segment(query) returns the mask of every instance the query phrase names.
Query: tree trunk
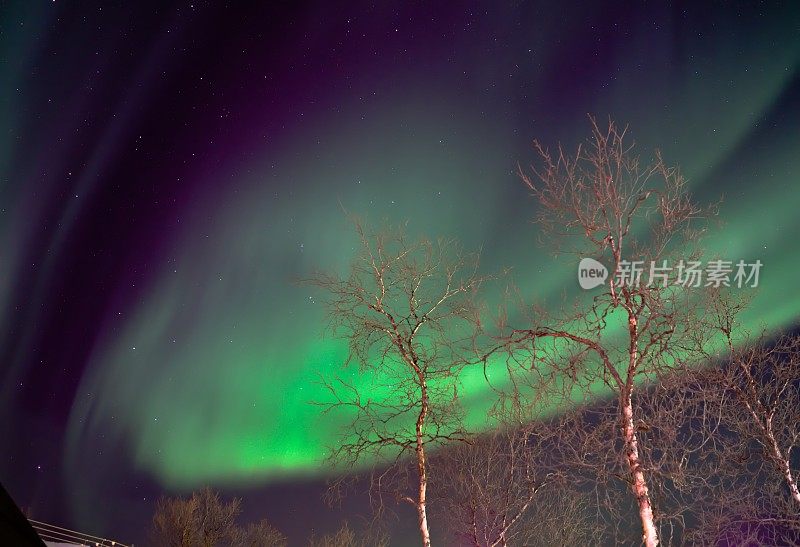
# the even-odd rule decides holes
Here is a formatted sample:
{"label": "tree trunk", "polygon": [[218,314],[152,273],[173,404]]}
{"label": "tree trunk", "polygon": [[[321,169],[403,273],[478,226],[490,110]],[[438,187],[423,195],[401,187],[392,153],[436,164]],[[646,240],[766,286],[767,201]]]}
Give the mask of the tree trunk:
{"label": "tree trunk", "polygon": [[418,476],[418,498],[416,503],[418,515],[419,526],[423,547],[431,547],[430,535],[427,518],[426,504],[427,486],[427,465],[424,447],[424,426],[428,410],[428,402],[427,385],[424,378],[420,378],[422,401],[420,412],[416,424],[416,452]]}
{"label": "tree trunk", "polygon": [[420,499],[417,505],[419,524],[423,547],[431,547],[431,542],[427,519],[425,495],[426,485],[421,479],[420,484]]}
{"label": "tree trunk", "polygon": [[418,489],[417,509],[419,526],[423,547],[431,547],[431,542],[427,518],[426,503],[427,478],[424,448],[418,444],[417,451],[418,477],[419,478]]}
{"label": "tree trunk", "polygon": [[800,492],[795,479],[792,474],[788,459],[784,456],[773,433],[772,422],[772,418],[767,418],[765,430],[771,445],[772,452],[778,466],[790,490],[792,497],[797,504],[800,504]]}
{"label": "tree trunk", "polygon": [[475,547],[480,547],[480,543],[478,538],[477,517],[476,513],[476,509],[473,504],[471,511],[471,530],[472,536],[471,538],[473,542]]}
{"label": "tree trunk", "polygon": [[648,489],[644,474],[642,470],[638,447],[638,442],[633,419],[633,412],[631,395],[629,392],[622,400],[622,432],[624,438],[627,462],[632,480],[632,490],[637,500],[639,514],[643,530],[643,542],[648,547],[656,547],[659,542],[655,525],[652,507]]}

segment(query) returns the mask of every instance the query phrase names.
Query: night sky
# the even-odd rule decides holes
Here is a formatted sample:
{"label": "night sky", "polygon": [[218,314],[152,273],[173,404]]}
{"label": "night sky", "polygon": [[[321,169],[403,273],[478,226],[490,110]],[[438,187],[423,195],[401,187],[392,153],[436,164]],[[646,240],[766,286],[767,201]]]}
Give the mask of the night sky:
{"label": "night sky", "polygon": [[[762,260],[761,285],[744,320],[749,327],[776,330],[797,325],[800,206],[800,7],[633,3],[497,3],[424,6],[420,3],[100,2],[0,1],[0,447],[0,481],[35,518],[128,542],[142,542],[156,497],[209,484],[231,495],[244,495],[246,517],[267,517],[298,544],[312,528],[327,531],[366,508],[357,497],[340,511],[326,512],[320,498],[329,470],[319,463],[338,432],[309,402],[320,396],[316,374],[337,369],[345,353],[344,342],[323,334],[325,323],[317,292],[293,282],[321,269],[341,271],[353,256],[357,240],[343,210],[372,221],[409,222],[410,232],[458,237],[468,248],[480,248],[487,269],[512,267],[522,292],[531,297],[555,297],[575,288],[574,263],[555,261],[537,242],[533,204],[515,173],[532,159],[531,139],[572,147],[589,133],[587,112],[628,125],[642,153],[660,147],[668,163],[680,165],[699,201],[725,198],[709,241],[710,249],[731,259]],[[478,424],[489,401],[480,378],[464,377],[472,425]]]}

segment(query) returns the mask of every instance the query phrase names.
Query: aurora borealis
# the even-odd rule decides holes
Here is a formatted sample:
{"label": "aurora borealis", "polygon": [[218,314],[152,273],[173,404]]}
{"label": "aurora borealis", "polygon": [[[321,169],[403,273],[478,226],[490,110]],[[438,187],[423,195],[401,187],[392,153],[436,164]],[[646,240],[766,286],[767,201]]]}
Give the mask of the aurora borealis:
{"label": "aurora borealis", "polygon": [[[680,165],[700,201],[724,197],[719,219],[708,240],[711,251],[735,259],[763,261],[761,285],[744,319],[748,328],[776,330],[795,326],[800,312],[797,291],[800,153],[800,9],[773,6],[626,5],[470,4],[435,7],[402,4],[226,5],[222,2],[84,3],[19,1],[0,6],[0,354],[3,366],[0,432],[5,440],[0,479],[21,504],[64,524],[138,534],[158,491],[184,491],[207,483],[232,492],[261,491],[279,526],[299,534],[306,499],[330,471],[319,463],[338,432],[309,402],[321,396],[316,374],[338,368],[345,354],[342,342],[325,334],[317,292],[295,282],[319,269],[344,269],[357,240],[343,210],[373,221],[408,222],[410,232],[457,237],[469,249],[481,248],[486,269],[511,268],[524,294],[550,300],[576,288],[573,262],[556,260],[538,244],[532,204],[514,171],[532,159],[531,139],[572,146],[588,134],[587,112],[629,124],[641,153],[660,147],[669,163]],[[481,379],[464,378],[473,424],[483,417],[486,389]],[[119,517],[123,506],[140,520]]]}

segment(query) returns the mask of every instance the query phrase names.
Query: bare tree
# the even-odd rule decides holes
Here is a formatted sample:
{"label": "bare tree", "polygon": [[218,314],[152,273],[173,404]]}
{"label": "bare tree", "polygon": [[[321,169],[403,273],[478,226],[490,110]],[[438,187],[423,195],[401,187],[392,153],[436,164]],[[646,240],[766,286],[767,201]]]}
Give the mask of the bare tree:
{"label": "bare tree", "polygon": [[241,499],[235,498],[227,503],[222,502],[218,493],[207,487],[191,495],[195,501],[197,526],[196,531],[199,540],[199,544],[203,547],[212,547],[224,541],[230,541],[234,536],[236,529],[236,519],[241,511]]}
{"label": "bare tree", "polygon": [[783,336],[771,343],[758,343],[734,352],[730,366],[717,369],[722,386],[732,396],[725,408],[724,416],[744,443],[755,443],[761,450],[761,460],[772,474],[776,474],[782,482],[794,508],[794,513],[800,516],[800,492],[797,481],[797,457],[793,463],[792,454],[798,447],[800,440],[800,336]]}
{"label": "bare tree", "polygon": [[[699,320],[713,295],[702,286],[686,289],[687,271],[682,268],[700,257],[698,224],[706,213],[690,199],[685,180],[677,168],[669,167],[657,152],[652,163],[644,167],[626,139],[626,131],[611,123],[603,130],[592,119],[592,139],[571,157],[560,148],[555,156],[536,143],[542,165],[520,175],[539,203],[537,221],[559,250],[568,243],[567,251],[606,262],[611,273],[606,283],[573,309],[554,314],[533,307],[529,327],[512,329],[507,342],[518,351],[527,348],[532,357],[531,366],[552,369],[559,378],[557,382],[569,400],[583,395],[589,402],[601,385],[615,394],[616,407],[612,415],[593,417],[618,428],[605,444],[613,450],[619,440],[626,471],[626,481],[635,501],[646,546],[656,546],[659,540],[648,470],[644,465],[638,426],[640,418],[634,395],[640,382],[655,381],[705,356],[706,347],[715,333]],[[608,465],[602,458],[597,465]]]}
{"label": "bare tree", "polygon": [[526,445],[527,436],[523,431],[501,428],[476,439],[473,443],[446,449],[434,457],[432,464],[442,485],[439,494],[442,498],[438,508],[447,516],[448,527],[453,535],[477,547],[507,545],[509,540],[515,538],[522,518],[547,480],[538,474],[531,450]]}
{"label": "bare tree", "polygon": [[696,371],[691,380],[702,385],[696,392],[703,405],[718,423],[715,429],[703,431],[708,447],[705,459],[708,474],[717,480],[700,483],[704,503],[697,513],[701,523],[694,535],[702,542],[714,542],[746,533],[761,541],[771,537],[777,542],[800,541],[800,495],[797,484],[798,464],[797,447],[800,440],[800,336],[783,335],[772,341],[764,339],[734,347],[731,336],[732,316],[728,314],[722,324],[727,336],[730,353],[726,362],[718,366]]}
{"label": "bare tree", "polygon": [[[657,509],[661,543],[761,545],[794,544],[800,541],[800,511],[793,493],[792,480],[797,474],[796,444],[798,439],[800,374],[797,364],[800,342],[794,336],[783,336],[775,340],[747,344],[746,336],[736,348],[729,336],[727,350],[708,355],[705,365],[660,379],[657,384],[637,391],[636,404],[638,409],[637,432],[641,441],[642,466],[647,470],[651,496]],[[607,468],[612,476],[598,476],[594,486],[598,492],[613,481],[614,459],[602,447],[612,433],[611,428],[575,424],[556,451],[564,462],[589,464],[589,468]],[[597,404],[571,414],[611,413],[610,408]],[[734,325],[735,313],[727,313],[727,321],[716,325],[728,336]],[[607,419],[597,416],[580,420],[586,423],[603,424]],[[604,510],[614,503],[599,501],[596,505]],[[715,300],[716,304],[731,305],[731,301]],[[733,302],[736,313],[742,306]]]}
{"label": "bare tree", "polygon": [[236,498],[224,503],[218,493],[207,487],[194,493],[188,498],[171,498],[163,497],[158,501],[153,519],[152,541],[155,545],[166,547],[213,547],[221,545],[229,545],[237,547],[278,547],[286,545],[286,538],[267,521],[263,520],[243,528],[237,526],[236,520],[241,511],[241,500]]}
{"label": "bare tree", "polygon": [[437,508],[444,514],[451,537],[475,547],[495,547],[511,545],[584,545],[592,539],[585,503],[585,496],[570,490],[557,468],[548,461],[549,452],[562,437],[558,424],[553,421],[537,421],[519,420],[515,423],[508,423],[475,439],[473,443],[446,448],[434,457],[432,464],[440,487]]}
{"label": "bare tree", "polygon": [[314,536],[309,540],[308,547],[386,547],[388,544],[388,538],[383,534],[374,530],[370,530],[358,532],[349,526],[348,522],[344,522],[339,530],[330,534],[326,534],[318,538]]}
{"label": "bare tree", "polygon": [[158,501],[153,521],[153,539],[158,545],[182,547],[211,547],[232,539],[236,528],[235,520],[240,512],[240,499],[234,499],[227,503],[222,502],[218,494],[209,488],[204,488],[187,499],[179,498],[162,498]]}
{"label": "bare tree", "polygon": [[314,535],[310,540],[307,547],[351,547],[356,545],[356,535],[347,522],[345,522],[340,529],[333,533],[324,535],[318,538]]}
{"label": "bare tree", "polygon": [[[661,377],[657,383],[638,387],[631,400],[636,412],[635,430],[639,443],[640,465],[647,477],[648,491],[654,510],[654,519],[660,542],[665,545],[685,544],[688,532],[695,524],[697,515],[710,500],[709,486],[717,480],[711,460],[711,454],[722,454],[717,437],[720,431],[719,414],[711,412],[703,397],[708,393],[708,385],[683,372]],[[590,495],[593,501],[595,528],[592,532],[597,543],[633,544],[641,536],[640,526],[631,527],[628,516],[638,509],[638,500],[630,496],[630,468],[624,450],[624,439],[620,435],[618,400],[587,401],[569,410],[560,418],[560,441],[552,446],[550,453],[553,463],[575,488]]]}
{"label": "bare tree", "polygon": [[244,527],[239,527],[234,531],[233,536],[232,547],[285,547],[289,544],[286,536],[279,531],[266,519],[262,519],[256,523],[252,523]]}
{"label": "bare tree", "polygon": [[[431,543],[428,518],[429,451],[440,444],[466,441],[458,392],[458,372],[474,353],[481,320],[474,296],[486,278],[478,273],[477,255],[464,254],[452,240],[410,240],[398,229],[372,235],[356,223],[361,244],[360,251],[345,278],[321,273],[310,282],[326,291],[328,315],[334,332],[348,340],[349,350],[348,364],[357,364],[359,375],[324,380],[333,400],[321,403],[327,412],[336,411],[352,417],[331,457],[333,463],[349,466],[372,464],[371,492],[380,508],[386,494],[415,508],[422,545],[427,546]],[[405,463],[408,457],[413,458],[413,469]]]}
{"label": "bare tree", "polygon": [[153,529],[151,534],[154,544],[164,547],[188,547],[195,545],[196,537],[195,533],[197,502],[193,497],[188,499],[162,497],[157,503],[155,513],[153,517]]}

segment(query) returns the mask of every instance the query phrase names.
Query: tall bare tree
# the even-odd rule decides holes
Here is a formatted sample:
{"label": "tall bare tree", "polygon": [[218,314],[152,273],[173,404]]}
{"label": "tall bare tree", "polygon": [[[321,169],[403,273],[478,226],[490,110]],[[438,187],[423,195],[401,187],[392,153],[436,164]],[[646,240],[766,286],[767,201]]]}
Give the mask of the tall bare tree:
{"label": "tall bare tree", "polygon": [[510,347],[527,348],[533,356],[532,366],[546,366],[558,372],[565,395],[575,398],[578,392],[591,396],[602,385],[616,395],[615,415],[606,417],[616,425],[617,433],[606,441],[611,448],[618,439],[627,472],[627,482],[636,503],[644,543],[650,547],[658,544],[657,516],[653,504],[647,468],[643,465],[635,393],[640,382],[653,381],[703,357],[714,332],[699,320],[713,295],[706,290],[704,279],[698,287],[686,288],[690,265],[700,257],[699,241],[701,221],[708,214],[690,198],[685,180],[677,168],[668,166],[657,151],[651,164],[642,164],[625,132],[612,122],[602,129],[592,120],[592,138],[571,156],[560,148],[555,155],[536,143],[540,164],[519,174],[538,202],[537,221],[558,251],[562,250],[605,262],[611,273],[606,283],[569,310],[551,314],[541,308],[533,308],[526,327],[513,329],[508,339]]}
{"label": "tall bare tree", "polygon": [[[453,240],[410,240],[399,230],[387,230],[374,234],[368,233],[356,222],[361,247],[345,277],[329,274],[318,275],[310,282],[325,290],[328,315],[334,332],[346,339],[349,346],[348,364],[357,366],[358,374],[324,380],[332,400],[320,403],[329,411],[340,412],[352,418],[343,431],[340,443],[333,448],[331,460],[340,465],[372,464],[371,491],[381,508],[385,494],[412,506],[416,512],[421,541],[425,547],[431,544],[428,510],[429,451],[440,444],[466,441],[458,392],[458,372],[474,353],[480,329],[480,316],[475,297],[486,277],[479,274],[477,256],[463,253]],[[408,457],[415,463],[411,468],[407,465]]]}

